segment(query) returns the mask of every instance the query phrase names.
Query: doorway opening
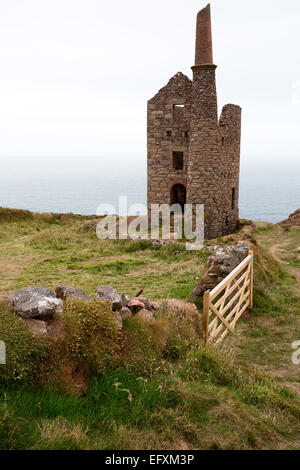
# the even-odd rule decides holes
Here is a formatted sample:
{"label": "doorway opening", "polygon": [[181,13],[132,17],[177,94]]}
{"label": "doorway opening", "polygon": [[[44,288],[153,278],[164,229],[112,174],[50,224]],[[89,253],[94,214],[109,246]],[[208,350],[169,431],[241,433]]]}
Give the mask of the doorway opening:
{"label": "doorway opening", "polygon": [[180,184],[175,184],[171,189],[171,205],[178,204],[179,204],[182,210],[183,213],[184,211],[184,207],[186,203],[186,189],[184,185]]}

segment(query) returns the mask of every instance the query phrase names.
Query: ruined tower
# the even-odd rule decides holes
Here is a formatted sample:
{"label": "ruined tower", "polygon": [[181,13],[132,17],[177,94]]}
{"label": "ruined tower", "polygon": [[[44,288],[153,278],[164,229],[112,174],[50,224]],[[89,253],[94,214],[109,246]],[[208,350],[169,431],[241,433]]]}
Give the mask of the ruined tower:
{"label": "ruined tower", "polygon": [[151,204],[173,204],[178,203],[184,208],[184,204],[205,204],[205,238],[211,238],[232,233],[237,226],[239,214],[238,204],[239,194],[240,145],[241,127],[241,107],[231,104],[225,105],[218,120],[218,114],[216,84],[216,66],[213,62],[213,54],[210,4],[197,14],[195,64],[192,68],[193,80],[178,72],[148,103],[147,145],[148,149],[148,211],[150,216]]}

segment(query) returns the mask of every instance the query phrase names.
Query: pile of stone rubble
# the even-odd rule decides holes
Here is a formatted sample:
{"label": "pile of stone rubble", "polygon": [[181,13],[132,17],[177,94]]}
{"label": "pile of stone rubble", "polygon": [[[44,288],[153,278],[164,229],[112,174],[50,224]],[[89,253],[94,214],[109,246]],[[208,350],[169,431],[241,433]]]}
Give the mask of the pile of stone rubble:
{"label": "pile of stone rubble", "polygon": [[239,242],[236,246],[222,248],[218,246],[212,247],[213,254],[209,259],[205,268],[203,276],[196,287],[194,288],[193,293],[194,297],[201,297],[206,290],[212,290],[224,279],[249,255],[250,246],[243,242]]}

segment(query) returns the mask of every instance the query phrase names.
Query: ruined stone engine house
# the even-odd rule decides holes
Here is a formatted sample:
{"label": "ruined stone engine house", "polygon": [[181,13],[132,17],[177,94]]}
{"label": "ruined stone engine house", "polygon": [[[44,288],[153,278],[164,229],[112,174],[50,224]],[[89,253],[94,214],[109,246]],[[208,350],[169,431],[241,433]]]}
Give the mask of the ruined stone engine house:
{"label": "ruined stone engine house", "polygon": [[197,19],[195,65],[192,67],[193,81],[179,71],[148,103],[147,119],[148,175],[148,213],[150,217],[152,204],[180,204],[184,210],[185,204],[205,204],[205,238],[210,239],[231,233],[236,229],[239,216],[238,202],[239,198],[240,148],[241,124],[241,107],[231,104],[225,105],[218,120],[216,81],[216,67],[213,63],[213,57],[210,4],[198,13]]}

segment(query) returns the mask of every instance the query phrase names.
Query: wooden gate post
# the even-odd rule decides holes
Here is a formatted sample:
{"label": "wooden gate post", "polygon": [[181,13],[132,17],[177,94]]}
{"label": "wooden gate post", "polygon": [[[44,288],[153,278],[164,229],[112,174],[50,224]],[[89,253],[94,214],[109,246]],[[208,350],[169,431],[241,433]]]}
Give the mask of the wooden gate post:
{"label": "wooden gate post", "polygon": [[249,255],[252,256],[250,272],[250,311],[253,307],[253,299],[254,281],[254,253],[251,249],[251,251],[249,251]]}
{"label": "wooden gate post", "polygon": [[208,330],[209,312],[210,296],[210,292],[209,290],[204,292],[203,314],[203,340],[205,345],[207,345],[208,341]]}

